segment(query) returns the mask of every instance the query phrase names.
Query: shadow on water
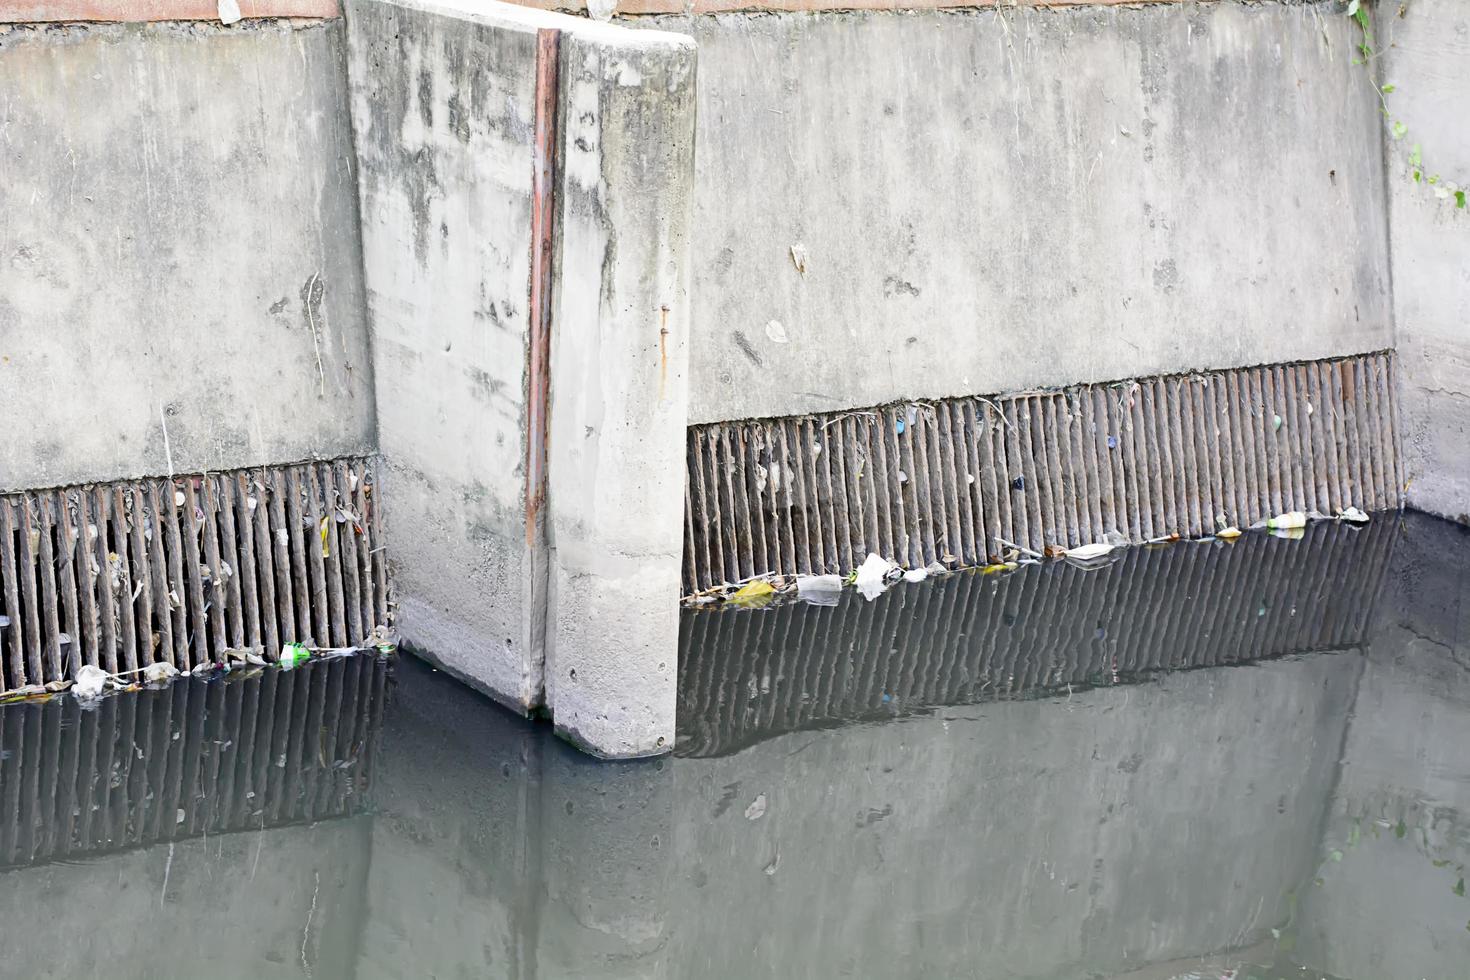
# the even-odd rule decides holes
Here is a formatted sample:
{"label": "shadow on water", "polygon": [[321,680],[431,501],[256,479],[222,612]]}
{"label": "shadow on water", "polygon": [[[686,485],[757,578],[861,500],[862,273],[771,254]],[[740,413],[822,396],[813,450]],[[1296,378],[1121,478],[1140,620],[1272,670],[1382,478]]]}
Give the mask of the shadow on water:
{"label": "shadow on water", "polygon": [[[6,975],[142,977],[837,977],[1132,978],[1303,975],[1380,980],[1463,977],[1470,954],[1470,901],[1455,890],[1470,857],[1470,593],[1470,537],[1438,521],[1383,519],[1363,530],[1317,527],[1299,542],[1248,538],[1231,549],[1195,546],[1136,553],[1097,573],[1050,565],[1000,579],[970,576],[900,588],[872,603],[685,616],[679,754],[627,765],[594,762],[417,662],[351,661],[234,684],[184,684],[79,714],[71,703],[0,709],[5,752],[0,799],[9,867],[0,877]],[[88,786],[95,806],[89,832],[78,831]]]}

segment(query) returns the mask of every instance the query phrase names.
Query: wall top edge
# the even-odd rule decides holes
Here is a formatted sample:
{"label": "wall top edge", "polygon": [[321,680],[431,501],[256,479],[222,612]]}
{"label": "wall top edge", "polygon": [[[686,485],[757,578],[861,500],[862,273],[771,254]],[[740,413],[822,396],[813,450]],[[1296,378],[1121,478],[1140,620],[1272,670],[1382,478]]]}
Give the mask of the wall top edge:
{"label": "wall top edge", "polygon": [[[1229,2],[1229,0],[617,0],[614,15],[618,17],[669,15],[700,15],[734,13],[802,13],[893,12],[976,9],[1102,7],[1138,7],[1206,2]],[[509,0],[522,6],[572,13],[586,13],[587,0]],[[1293,0],[1276,0],[1287,4]]]}
{"label": "wall top edge", "polygon": [[338,0],[240,0],[222,5],[219,0],[0,0],[0,24],[35,24],[68,22],[133,23],[168,21],[221,21],[232,17],[237,7],[240,20],[275,18],[304,19],[322,19],[339,17],[341,12]]}

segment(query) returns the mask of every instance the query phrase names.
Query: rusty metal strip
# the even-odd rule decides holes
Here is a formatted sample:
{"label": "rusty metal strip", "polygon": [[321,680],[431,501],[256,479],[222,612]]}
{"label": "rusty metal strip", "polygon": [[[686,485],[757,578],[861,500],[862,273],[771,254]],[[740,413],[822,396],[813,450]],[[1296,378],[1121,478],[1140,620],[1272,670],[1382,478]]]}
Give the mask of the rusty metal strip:
{"label": "rusty metal strip", "polygon": [[684,587],[690,592],[753,574],[848,572],[871,551],[913,566],[951,555],[964,564],[979,564],[1003,553],[1002,539],[1035,549],[1078,546],[1114,533],[1136,542],[1167,535],[1200,536],[1224,522],[1244,527],[1286,510],[1386,509],[1401,506],[1401,471],[1393,389],[1393,353],[1383,352],[1331,360],[1081,386],[1057,391],[891,405],[855,413],[702,425],[690,429]]}
{"label": "rusty metal strip", "polygon": [[529,392],[525,499],[526,519],[527,547],[535,545],[540,511],[545,502],[550,386],[550,340],[552,325],[552,291],[555,200],[554,195],[557,166],[556,118],[557,114],[560,30],[544,28],[537,31],[531,231],[531,275],[529,289],[530,342],[528,352]]}

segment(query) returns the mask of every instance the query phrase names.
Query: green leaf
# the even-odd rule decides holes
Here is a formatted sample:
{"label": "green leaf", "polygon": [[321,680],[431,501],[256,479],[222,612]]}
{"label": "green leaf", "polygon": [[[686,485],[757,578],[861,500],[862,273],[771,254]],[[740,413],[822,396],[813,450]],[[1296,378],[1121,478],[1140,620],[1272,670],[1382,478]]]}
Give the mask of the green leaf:
{"label": "green leaf", "polygon": [[1465,897],[1466,891],[1465,879],[1461,877],[1453,889],[1455,894],[1460,897]]}
{"label": "green leaf", "polygon": [[1385,94],[1392,94],[1396,90],[1396,86],[1393,84],[1387,84],[1382,87],[1381,91]]}
{"label": "green leaf", "polygon": [[1459,209],[1466,209],[1467,205],[1467,194],[1465,190],[1458,190],[1455,192],[1456,206]]}
{"label": "green leaf", "polygon": [[1412,170],[1412,177],[1415,182],[1421,182],[1422,178],[1422,173],[1419,169]]}
{"label": "green leaf", "polygon": [[1417,168],[1421,166],[1422,162],[1422,149],[1420,144],[1414,144],[1411,150],[1410,161],[1411,165]]}
{"label": "green leaf", "polygon": [[1401,139],[1407,134],[1407,126],[1401,121],[1395,121],[1393,124],[1392,129],[1395,139]]}
{"label": "green leaf", "polygon": [[1394,828],[1395,837],[1398,839],[1403,839],[1407,833],[1407,827],[1404,821],[1401,818]]}

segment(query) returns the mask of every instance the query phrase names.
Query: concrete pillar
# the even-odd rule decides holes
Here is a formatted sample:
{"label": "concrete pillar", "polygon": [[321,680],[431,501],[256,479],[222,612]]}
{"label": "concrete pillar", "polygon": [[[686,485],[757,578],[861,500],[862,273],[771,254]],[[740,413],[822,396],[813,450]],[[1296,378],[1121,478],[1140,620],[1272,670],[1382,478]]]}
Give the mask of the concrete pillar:
{"label": "concrete pillar", "polygon": [[[684,436],[687,416],[688,229],[691,218],[694,52],[691,39],[479,0],[348,0],[349,56],[381,451],[385,461],[386,531],[396,591],[398,625],[406,646],[520,712],[548,706],[560,731],[589,751],[612,758],[656,754],[672,747]],[[559,682],[545,683],[548,656]]]}
{"label": "concrete pillar", "polygon": [[549,487],[552,557],[546,672],[547,699],[559,734],[594,754],[620,758],[666,753],[673,744],[688,382],[690,279],[695,54],[692,41],[675,35],[636,32],[623,44],[571,33],[563,40],[561,60],[563,135],[561,181],[558,186],[561,251],[552,334]]}

